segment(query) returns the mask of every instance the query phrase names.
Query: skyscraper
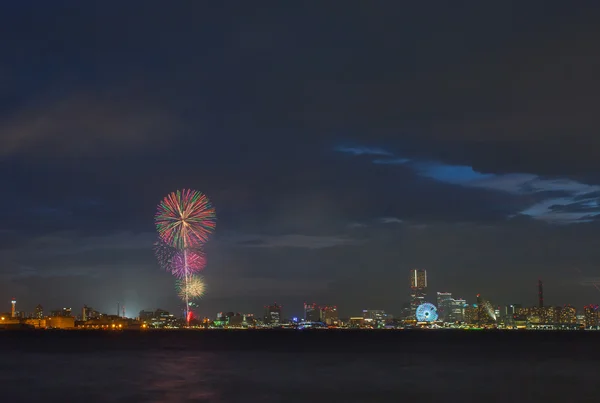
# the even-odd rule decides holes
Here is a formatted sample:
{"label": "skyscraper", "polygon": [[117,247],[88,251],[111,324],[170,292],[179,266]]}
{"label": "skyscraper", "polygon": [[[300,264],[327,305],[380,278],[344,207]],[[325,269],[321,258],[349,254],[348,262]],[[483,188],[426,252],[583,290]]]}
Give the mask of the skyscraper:
{"label": "skyscraper", "polygon": [[418,306],[422,304],[426,295],[427,287],[427,275],[426,270],[422,269],[411,269],[410,274],[411,300],[411,315],[414,315]]}
{"label": "skyscraper", "polygon": [[309,304],[305,303],[304,304],[304,320],[307,322],[319,322],[320,320],[320,312],[316,304],[316,303]]}
{"label": "skyscraper", "polygon": [[598,305],[588,305],[584,307],[584,324],[586,328],[596,328],[598,325],[598,309],[599,309]]}
{"label": "skyscraper", "polygon": [[332,325],[336,324],[339,320],[338,312],[336,306],[322,306],[324,307],[320,307],[320,320],[327,325]]}
{"label": "skyscraper", "polygon": [[34,313],[34,317],[38,319],[42,319],[43,317],[43,307],[39,304],[38,304],[35,309]]}
{"label": "skyscraper", "polygon": [[11,317],[14,318],[16,317],[16,300],[13,298],[11,301]]}
{"label": "skyscraper", "polygon": [[451,311],[451,304],[453,300],[452,297],[452,293],[446,292],[437,292],[437,306],[438,310],[439,320],[443,321],[447,320]]}
{"label": "skyscraper", "polygon": [[539,308],[543,308],[544,306],[543,287],[543,283],[541,279],[538,282],[538,302]]}
{"label": "skyscraper", "polygon": [[265,306],[265,312],[264,323],[267,324],[278,324],[282,323],[281,306],[280,306],[276,303],[272,304],[274,305],[269,306]]}
{"label": "skyscraper", "polygon": [[447,321],[452,322],[463,322],[465,317],[465,309],[467,306],[466,300],[460,298],[458,299],[452,299],[450,302],[450,311],[447,316]]}

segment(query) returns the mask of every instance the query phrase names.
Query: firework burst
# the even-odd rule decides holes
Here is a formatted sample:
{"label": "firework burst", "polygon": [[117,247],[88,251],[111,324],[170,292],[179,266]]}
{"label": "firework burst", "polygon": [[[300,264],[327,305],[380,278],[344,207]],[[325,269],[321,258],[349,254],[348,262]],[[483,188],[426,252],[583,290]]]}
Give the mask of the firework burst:
{"label": "firework burst", "polygon": [[160,266],[164,269],[168,271],[172,271],[172,259],[176,256],[178,251],[174,248],[159,238],[154,244],[153,248],[157,259]]}
{"label": "firework burst", "polygon": [[155,222],[159,237],[159,241],[154,244],[155,253],[161,266],[169,271],[178,278],[177,285],[178,294],[185,303],[185,315],[188,325],[191,315],[191,299],[199,298],[204,294],[205,286],[203,279],[199,276],[194,275],[206,266],[206,258],[200,247],[206,242],[216,226],[216,214],[209,199],[203,193],[193,190],[185,189],[180,191],[173,192],[166,196],[158,206],[155,216]]}
{"label": "firework burst", "polygon": [[193,276],[190,276],[187,280],[183,279],[179,280],[176,282],[178,294],[183,301],[186,301],[187,298],[193,299],[194,298],[199,298],[203,296],[205,292],[206,287],[202,277],[197,275]]}
{"label": "firework burst", "polygon": [[204,252],[199,249],[192,250],[188,249],[179,252],[173,257],[170,263],[170,270],[172,274],[181,279],[188,275],[188,276],[201,271],[206,265],[206,258]]}
{"label": "firework burst", "polygon": [[203,193],[193,190],[185,189],[183,190],[174,192],[166,196],[158,206],[155,218],[156,227],[161,238],[168,244],[178,249],[183,249],[197,246],[206,242],[216,226],[216,213],[209,199]]}

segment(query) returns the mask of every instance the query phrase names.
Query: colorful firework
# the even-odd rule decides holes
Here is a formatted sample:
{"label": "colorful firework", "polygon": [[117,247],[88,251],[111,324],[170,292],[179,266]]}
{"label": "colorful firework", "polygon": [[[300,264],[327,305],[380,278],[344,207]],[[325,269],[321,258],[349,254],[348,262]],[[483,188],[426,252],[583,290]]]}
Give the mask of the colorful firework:
{"label": "colorful firework", "polygon": [[172,271],[172,260],[176,255],[178,251],[174,248],[159,238],[154,244],[153,248],[157,259],[160,266],[164,269],[168,271]]}
{"label": "colorful firework", "polygon": [[204,252],[199,249],[188,249],[179,252],[171,259],[170,269],[171,273],[180,279],[201,271],[206,265],[206,260]]}
{"label": "colorful firework", "polygon": [[155,218],[156,227],[161,238],[167,243],[178,249],[183,249],[197,246],[206,242],[216,226],[216,213],[210,201],[203,193],[185,188],[184,190],[171,193],[165,197],[158,206]]}
{"label": "colorful firework", "polygon": [[[205,291],[205,284],[201,276],[195,275],[197,276],[191,276],[186,279],[182,279],[177,281],[176,283],[178,291],[178,294],[183,301],[186,301],[187,299],[198,298],[202,297]],[[189,306],[189,301],[185,303]]]}

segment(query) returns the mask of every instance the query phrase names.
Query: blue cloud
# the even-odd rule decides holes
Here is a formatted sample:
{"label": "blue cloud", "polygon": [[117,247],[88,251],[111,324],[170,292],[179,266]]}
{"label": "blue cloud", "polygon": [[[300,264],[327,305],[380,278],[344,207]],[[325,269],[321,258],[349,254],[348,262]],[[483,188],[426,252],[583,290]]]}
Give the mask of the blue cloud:
{"label": "blue cloud", "polygon": [[376,159],[372,161],[375,164],[379,164],[400,165],[405,164],[411,161],[410,159],[404,158],[389,158],[385,159]]}
{"label": "blue cloud", "polygon": [[438,163],[420,163],[415,165],[415,168],[420,175],[434,179],[443,182],[453,184],[468,184],[475,181],[491,178],[495,175],[487,174],[483,174],[476,171],[470,166],[449,165]]}
{"label": "blue cloud", "polygon": [[419,161],[395,155],[379,148],[349,147],[339,148],[335,150],[356,155],[384,155],[389,158],[381,158],[372,160],[373,164],[394,165],[403,165],[411,168],[417,175],[444,183],[466,187],[487,189],[509,193],[519,196],[534,196],[537,201],[519,213],[533,218],[554,223],[563,223],[586,222],[600,217],[600,186],[587,184],[566,178],[544,178],[534,174],[524,173],[496,174],[478,172],[468,165],[455,165],[432,161]]}
{"label": "blue cloud", "polygon": [[393,156],[393,153],[380,148],[374,147],[356,147],[342,146],[334,147],[334,151],[350,154],[357,156],[364,155],[372,155],[389,156]]}

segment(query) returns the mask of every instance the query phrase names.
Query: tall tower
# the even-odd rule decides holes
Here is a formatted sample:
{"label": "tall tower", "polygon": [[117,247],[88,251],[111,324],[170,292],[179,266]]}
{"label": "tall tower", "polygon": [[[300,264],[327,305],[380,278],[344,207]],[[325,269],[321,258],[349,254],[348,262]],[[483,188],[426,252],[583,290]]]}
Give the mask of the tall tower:
{"label": "tall tower", "polygon": [[538,282],[538,300],[539,308],[543,308],[544,307],[543,288],[543,283],[541,279]]}
{"label": "tall tower", "polygon": [[11,317],[14,318],[16,317],[16,300],[13,298],[11,301]]}
{"label": "tall tower", "polygon": [[411,301],[410,299],[411,316],[415,316],[417,307],[423,303],[426,295],[427,287],[427,275],[426,270],[422,269],[411,269],[410,274]]}

